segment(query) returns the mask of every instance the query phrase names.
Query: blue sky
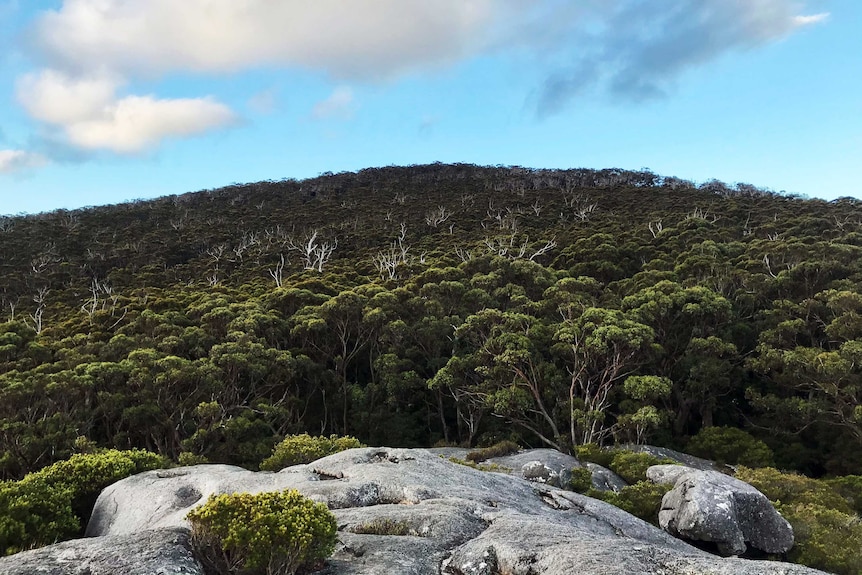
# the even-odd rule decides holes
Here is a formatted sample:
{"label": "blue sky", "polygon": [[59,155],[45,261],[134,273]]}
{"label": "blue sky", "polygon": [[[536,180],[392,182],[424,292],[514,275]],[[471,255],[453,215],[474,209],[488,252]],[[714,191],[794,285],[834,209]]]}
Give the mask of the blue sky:
{"label": "blue sky", "polygon": [[862,195],[862,1],[849,0],[213,0],[0,0],[0,215],[105,204],[267,179],[315,177],[319,172],[441,161],[557,168],[643,168],[700,182],[713,178],[824,198]]}

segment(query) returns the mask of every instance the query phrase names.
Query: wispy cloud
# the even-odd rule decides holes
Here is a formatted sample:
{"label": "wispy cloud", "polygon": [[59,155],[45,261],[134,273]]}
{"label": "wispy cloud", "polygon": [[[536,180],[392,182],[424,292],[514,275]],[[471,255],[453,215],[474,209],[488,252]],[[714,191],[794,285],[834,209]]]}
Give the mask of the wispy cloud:
{"label": "wispy cloud", "polygon": [[257,114],[270,114],[274,112],[278,105],[278,94],[276,88],[270,88],[255,94],[247,100],[247,107]]}
{"label": "wispy cloud", "polygon": [[11,174],[41,167],[48,163],[46,158],[38,154],[22,150],[0,150],[0,174]]}
{"label": "wispy cloud", "polygon": [[356,109],[356,105],[353,90],[347,86],[339,86],[325,99],[314,105],[312,112],[312,117],[316,119],[349,119],[353,117]]}
{"label": "wispy cloud", "polygon": [[541,92],[538,108],[541,114],[558,112],[583,91],[599,88],[614,97],[637,101],[663,96],[671,89],[675,81],[687,70],[707,63],[729,52],[752,49],[786,37],[801,27],[822,22],[829,14],[800,15],[801,3],[790,0],[665,0],[659,5],[641,0],[606,0],[602,4],[565,32],[567,39],[563,44],[579,48],[572,51],[570,61],[550,74]]}

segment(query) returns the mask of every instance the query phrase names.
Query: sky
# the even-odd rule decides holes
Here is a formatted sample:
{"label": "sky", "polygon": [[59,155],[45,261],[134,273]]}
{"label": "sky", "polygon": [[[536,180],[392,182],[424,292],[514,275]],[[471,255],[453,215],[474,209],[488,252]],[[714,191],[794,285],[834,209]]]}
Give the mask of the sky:
{"label": "sky", "polygon": [[368,167],[449,162],[553,168],[648,168],[659,174],[703,182],[714,178],[825,199],[862,194],[862,2],[855,0],[0,0],[0,214],[31,213],[114,203],[263,180],[298,179]]}

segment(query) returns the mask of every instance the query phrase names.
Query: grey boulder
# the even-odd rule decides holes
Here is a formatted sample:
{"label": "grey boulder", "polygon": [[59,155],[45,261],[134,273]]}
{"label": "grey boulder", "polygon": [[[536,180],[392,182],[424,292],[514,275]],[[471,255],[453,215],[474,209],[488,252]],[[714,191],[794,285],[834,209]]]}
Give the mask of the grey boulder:
{"label": "grey boulder", "polygon": [[314,500],[326,503],[337,517],[339,545],[321,573],[326,575],[375,574],[456,575],[504,573],[528,575],[687,573],[691,574],[788,575],[820,573],[797,565],[717,557],[695,548],[611,505],[575,493],[501,473],[485,472],[452,463],[425,450],[366,448],[347,451],[276,473],[255,473],[232,467],[206,465],[145,473],[123,480],[102,491],[87,533],[96,536],[134,536],[148,529],[167,530],[185,527],[185,514],[211,493],[233,491],[256,492],[293,487]]}
{"label": "grey boulder", "polygon": [[728,555],[738,555],[746,552],[749,547],[769,553],[784,553],[793,546],[794,538],[792,527],[778,512],[764,495],[752,486],[742,481],[715,471],[703,471],[676,465],[660,465],[651,467],[647,471],[648,478],[657,483],[671,484],[675,486],[663,497],[659,518],[660,526],[669,533],[687,540],[714,543],[721,554]]}
{"label": "grey boulder", "polygon": [[204,575],[203,569],[192,555],[188,540],[188,531],[181,529],[168,529],[157,531],[145,531],[138,533],[70,541],[35,550],[23,552],[0,559],[0,575]]}

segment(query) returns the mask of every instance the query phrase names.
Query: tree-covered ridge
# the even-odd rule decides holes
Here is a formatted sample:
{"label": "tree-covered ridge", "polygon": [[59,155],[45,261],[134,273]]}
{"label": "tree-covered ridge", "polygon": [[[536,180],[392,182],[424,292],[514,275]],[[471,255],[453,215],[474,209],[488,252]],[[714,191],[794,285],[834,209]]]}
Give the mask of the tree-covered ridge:
{"label": "tree-covered ridge", "polygon": [[426,445],[441,441],[477,444],[511,436],[523,444],[555,446],[567,452],[584,442],[647,441],[682,447],[703,428],[730,426],[744,429],[769,444],[778,465],[811,473],[860,473],[862,321],[862,203],[848,198],[830,202],[783,196],[752,188],[711,182],[701,186],[644,172],[504,168],[431,165],[322,176],[312,180],[259,183],[101,208],[1,218],[0,339],[0,477],[14,478],[68,456],[80,435],[106,447],[151,449],[167,456],[256,465],[289,433],[352,434],[368,444]]}

